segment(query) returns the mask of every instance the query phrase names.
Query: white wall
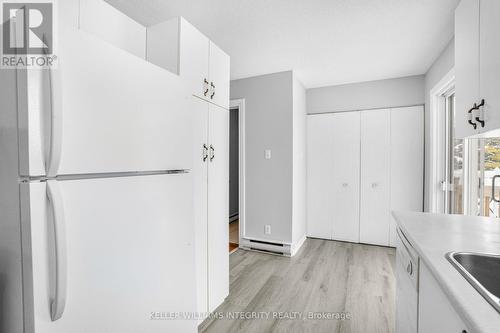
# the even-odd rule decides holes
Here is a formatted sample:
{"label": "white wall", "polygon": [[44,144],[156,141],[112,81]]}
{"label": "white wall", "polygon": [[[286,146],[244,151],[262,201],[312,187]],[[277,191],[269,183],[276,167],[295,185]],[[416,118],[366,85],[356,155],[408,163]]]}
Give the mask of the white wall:
{"label": "white wall", "polygon": [[307,221],[307,214],[306,209],[307,199],[306,195],[307,187],[307,164],[306,159],[307,123],[306,91],[301,82],[294,75],[293,80],[293,194],[292,205],[292,240],[295,245],[306,235]]}
{"label": "white wall", "polygon": [[430,166],[431,156],[429,156],[430,148],[430,119],[429,115],[430,107],[430,92],[434,87],[454,66],[455,61],[454,58],[454,39],[452,39],[438,58],[437,58],[428,71],[425,76],[425,127],[426,131],[425,136],[425,148],[426,154],[425,161],[426,159],[425,168],[425,202],[424,200],[425,211],[428,211],[430,206],[429,198],[430,176]]}
{"label": "white wall", "polygon": [[[231,81],[230,98],[234,99],[245,98],[246,167],[246,201],[245,226],[246,236],[261,239],[292,243],[292,215],[293,143],[293,120],[292,116],[293,104],[292,98],[293,86],[293,75],[291,71],[278,73]],[[272,157],[269,161],[264,158],[266,149],[271,149]],[[265,225],[271,225],[272,232],[269,236],[265,234]]]}
{"label": "white wall", "polygon": [[307,111],[309,114],[331,112],[359,110],[406,106],[419,105],[424,104],[424,76],[420,75],[393,79],[365,82],[334,86],[315,88],[307,90]]}

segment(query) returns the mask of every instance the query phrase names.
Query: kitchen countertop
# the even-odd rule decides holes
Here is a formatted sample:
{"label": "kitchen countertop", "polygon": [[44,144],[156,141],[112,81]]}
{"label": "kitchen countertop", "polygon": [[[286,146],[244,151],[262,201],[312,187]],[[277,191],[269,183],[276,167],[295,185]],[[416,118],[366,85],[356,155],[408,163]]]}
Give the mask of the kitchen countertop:
{"label": "kitchen countertop", "polygon": [[500,219],[459,215],[449,215],[425,213],[403,212],[392,212],[397,223],[440,285],[450,302],[472,332],[485,333],[499,332],[500,324],[500,315],[450,263],[445,257],[446,253],[453,251],[480,252],[500,254]]}

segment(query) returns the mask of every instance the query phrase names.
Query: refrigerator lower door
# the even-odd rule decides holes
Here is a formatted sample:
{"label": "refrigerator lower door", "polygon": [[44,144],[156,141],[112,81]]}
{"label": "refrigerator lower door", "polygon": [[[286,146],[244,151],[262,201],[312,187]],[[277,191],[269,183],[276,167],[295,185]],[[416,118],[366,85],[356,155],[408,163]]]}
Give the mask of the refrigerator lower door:
{"label": "refrigerator lower door", "polygon": [[77,333],[196,332],[197,322],[189,317],[196,308],[192,205],[192,187],[190,174],[162,175],[58,181],[22,184],[23,206],[22,210],[24,282],[25,333]]}

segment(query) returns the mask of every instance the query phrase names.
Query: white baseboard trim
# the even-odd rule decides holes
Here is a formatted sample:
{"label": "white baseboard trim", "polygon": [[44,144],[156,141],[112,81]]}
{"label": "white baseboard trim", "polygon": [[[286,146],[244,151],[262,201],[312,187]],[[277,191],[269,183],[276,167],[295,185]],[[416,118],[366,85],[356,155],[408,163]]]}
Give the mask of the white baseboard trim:
{"label": "white baseboard trim", "polygon": [[239,219],[239,214],[234,215],[229,217],[229,221],[230,223]]}
{"label": "white baseboard trim", "polygon": [[291,245],[291,256],[293,257],[300,249],[304,243],[306,241],[307,237],[306,235],[302,235],[304,236],[301,238],[295,243]]}

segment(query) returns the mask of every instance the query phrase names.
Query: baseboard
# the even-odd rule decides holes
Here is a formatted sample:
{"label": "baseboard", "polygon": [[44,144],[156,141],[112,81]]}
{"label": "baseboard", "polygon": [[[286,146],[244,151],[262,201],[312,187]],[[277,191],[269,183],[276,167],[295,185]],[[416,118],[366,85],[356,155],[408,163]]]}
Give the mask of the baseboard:
{"label": "baseboard", "polygon": [[239,214],[235,214],[229,217],[229,223],[233,222],[239,219]]}
{"label": "baseboard", "polygon": [[247,238],[243,238],[240,244],[240,248],[251,251],[254,251],[263,253],[291,257],[291,245],[287,243],[266,240],[262,240],[251,238],[253,239]]}
{"label": "baseboard", "polygon": [[293,257],[300,249],[306,240],[308,236],[304,235],[297,242],[292,244],[291,247],[291,256]]}

